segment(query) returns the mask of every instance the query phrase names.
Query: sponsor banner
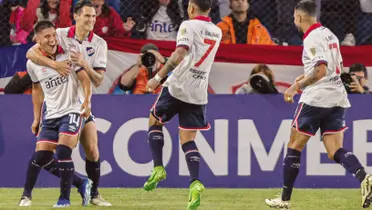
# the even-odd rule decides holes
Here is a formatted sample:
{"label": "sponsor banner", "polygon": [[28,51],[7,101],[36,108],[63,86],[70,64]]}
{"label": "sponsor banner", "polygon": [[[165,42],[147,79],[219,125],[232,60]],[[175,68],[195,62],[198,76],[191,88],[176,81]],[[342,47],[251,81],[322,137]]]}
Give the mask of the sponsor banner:
{"label": "sponsor banner", "polygon": [[[281,96],[246,95],[239,96],[229,95],[211,95],[207,109],[208,118],[212,126],[211,130],[199,132],[195,138],[201,154],[200,177],[207,187],[240,188],[264,188],[281,187],[282,167],[283,158],[286,151],[285,147],[290,135],[290,126],[296,105],[284,103]],[[152,95],[136,96],[127,95],[123,96],[101,95],[94,95],[93,100],[93,112],[96,117],[96,122],[99,133],[99,145],[102,164],[101,172],[102,174],[101,187],[141,187],[151,173],[152,165],[150,151],[147,141],[148,117],[150,108],[156,98]],[[0,174],[0,187],[22,187],[24,183],[27,164],[29,159],[35,148],[35,138],[31,133],[31,124],[33,120],[31,97],[26,95],[9,95],[0,97],[0,164],[3,168]],[[296,183],[296,187],[303,188],[354,188],[359,187],[359,182],[339,165],[327,159],[327,155],[321,141],[319,133],[309,141],[302,154],[300,174]],[[372,149],[371,141],[372,119],[372,112],[368,111],[372,102],[372,97],[366,96],[351,96],[352,107],[347,111],[346,122],[350,129],[345,133],[344,147],[355,153],[362,163],[367,166],[366,170],[371,173]],[[171,122],[165,125],[164,130],[165,142],[163,159],[168,175],[166,180],[159,185],[162,187],[188,187],[188,171],[183,152],[179,144],[178,131],[178,121],[175,117]],[[84,153],[80,145],[72,152],[76,170],[79,174],[85,175]],[[55,187],[59,184],[58,179],[43,171],[39,177],[37,186],[50,187]]]}
{"label": "sponsor banner", "polygon": [[[241,45],[226,45],[222,44],[217,54],[210,77],[210,82],[209,93],[231,94],[244,83],[247,82],[249,76],[254,65],[261,63],[268,64],[273,71],[277,87],[281,93],[293,82],[295,78],[303,73],[303,69],[301,61],[302,47],[298,46],[263,46]],[[134,40],[122,38],[107,38],[109,48],[107,70],[103,82],[100,87],[94,89],[94,93],[112,93],[115,89],[115,81],[127,70],[136,63],[141,47],[145,44],[151,42],[157,45],[164,56],[169,56],[175,48],[175,42],[164,41]],[[5,56],[0,57],[0,93],[5,86],[16,71],[24,71],[26,60],[25,55],[30,45],[22,45],[18,46],[0,49],[0,53]],[[372,54],[372,46],[359,46],[357,47],[341,47],[344,60],[345,69],[355,63],[362,63],[367,66],[370,75],[372,75],[372,61],[367,55]],[[369,86],[372,87],[372,80],[369,80]]]}

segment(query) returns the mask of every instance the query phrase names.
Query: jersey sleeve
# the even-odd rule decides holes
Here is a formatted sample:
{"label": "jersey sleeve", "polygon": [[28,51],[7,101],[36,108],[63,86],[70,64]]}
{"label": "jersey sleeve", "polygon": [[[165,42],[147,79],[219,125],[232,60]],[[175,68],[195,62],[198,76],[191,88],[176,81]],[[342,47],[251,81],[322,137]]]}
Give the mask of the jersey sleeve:
{"label": "jersey sleeve", "polygon": [[83,70],[84,70],[84,68],[77,66],[75,66],[73,67],[75,72],[77,73]]}
{"label": "jersey sleeve", "polygon": [[92,66],[94,70],[106,70],[107,63],[107,59],[108,49],[106,41],[102,40],[99,44],[97,48],[96,56]]}
{"label": "jersey sleeve", "polygon": [[314,65],[315,66],[322,64],[328,65],[328,63],[326,53],[326,49],[324,44],[320,43],[320,41],[316,40],[316,37],[310,37],[313,39],[306,39],[304,43],[304,49],[306,53],[306,54]]}
{"label": "jersey sleeve", "polygon": [[28,60],[26,67],[27,67],[27,71],[33,83],[39,83],[39,81],[34,71],[34,67],[35,68],[33,63],[29,61]]}
{"label": "jersey sleeve", "polygon": [[187,50],[192,46],[191,43],[193,43],[193,38],[192,33],[193,35],[192,28],[188,25],[190,25],[190,23],[186,21],[181,24],[177,34],[177,47],[183,47],[187,49]]}

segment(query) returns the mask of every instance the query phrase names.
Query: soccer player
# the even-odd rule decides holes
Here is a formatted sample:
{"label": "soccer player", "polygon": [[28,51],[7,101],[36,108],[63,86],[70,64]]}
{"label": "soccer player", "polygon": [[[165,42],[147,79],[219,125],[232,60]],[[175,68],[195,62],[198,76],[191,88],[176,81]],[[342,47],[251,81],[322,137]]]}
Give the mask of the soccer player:
{"label": "soccer player", "polygon": [[[71,159],[72,149],[76,146],[84,118],[89,117],[90,113],[91,85],[90,80],[86,72],[80,69],[66,76],[62,76],[53,69],[33,63],[30,59],[27,63],[27,70],[33,83],[32,90],[32,99],[34,106],[34,120],[32,124],[32,131],[36,136],[40,123],[40,116],[42,116],[42,122],[41,129],[37,138],[36,152],[34,154],[26,176],[31,176],[35,183],[41,168],[46,166],[53,162],[55,149],[58,160],[57,166],[60,178],[60,196],[58,201],[53,207],[66,207],[70,206],[70,191],[74,173],[74,164]],[[68,59],[68,55],[58,46],[55,27],[50,21],[40,21],[35,26],[36,40],[45,56],[48,56],[60,61]],[[27,199],[21,199],[20,206],[27,206]],[[23,196],[31,198],[31,192],[25,191]],[[41,113],[43,102],[45,98],[45,112]],[[83,97],[84,101],[80,101]]]}
{"label": "soccer player", "polygon": [[[81,0],[76,3],[74,10],[74,18],[76,22],[76,25],[66,28],[60,28],[56,30],[59,43],[64,50],[69,52],[70,57],[73,64],[82,68],[88,75],[94,86],[97,87],[102,83],[107,61],[107,43],[101,38],[92,32],[96,19],[96,15],[94,7],[90,0]],[[96,126],[94,120],[94,116],[91,114],[85,123],[81,136],[80,141],[86,153],[86,171],[88,176],[93,182],[91,194],[91,204],[99,206],[111,206],[111,204],[99,195],[98,188],[100,177],[100,165],[98,145],[98,138]],[[42,55],[37,44],[27,53],[27,58],[40,65],[47,66],[57,70],[62,75],[66,75],[70,74],[69,63],[65,61],[63,62],[57,62]],[[52,165],[56,164],[55,160]],[[55,175],[59,174],[53,173]]]}
{"label": "soccer player", "polygon": [[208,80],[214,58],[219,47],[222,35],[221,31],[217,26],[213,24],[208,16],[211,8],[211,0],[190,0],[188,7],[189,20],[182,23],[178,32],[176,49],[164,66],[147,84],[149,91],[153,91],[159,86],[160,82],[170,71],[175,70],[167,79],[163,86],[158,98],[150,111],[149,122],[148,138],[154,163],[154,170],[148,180],[144,185],[144,190],[149,191],[155,189],[158,183],[166,178],[166,172],[162,160],[162,150],[164,143],[162,128],[164,124],[170,120],[178,113],[179,118],[179,132],[182,148],[185,154],[186,160],[190,174],[190,188],[189,201],[187,209],[191,210],[196,209],[200,204],[200,198],[202,193],[205,189],[199,178],[199,169],[200,155],[197,147],[194,141],[197,130],[209,130],[210,126],[206,117],[206,112]]}
{"label": "soccer player", "polygon": [[342,69],[342,58],[337,37],[327,28],[317,22],[316,5],[312,0],[302,0],[296,6],[294,12],[294,22],[298,29],[304,33],[303,41],[304,47],[303,56],[302,60],[304,65],[304,74],[297,78],[295,83],[285,91],[284,98],[286,102],[293,103],[293,97],[299,90],[304,89],[302,94],[293,120],[290,138],[283,168],[283,190],[280,197],[273,199],[265,199],[265,203],[271,207],[282,208],[288,209],[291,206],[290,201],[295,181],[299,172],[300,164],[301,152],[310,138],[315,135],[320,127],[323,142],[330,159],[340,164],[350,173],[354,175],[361,184],[362,194],[362,206],[365,208],[369,206],[372,193],[372,176],[366,174],[364,168],[354,154],[342,148],[343,142],[344,132],[347,128],[345,125],[345,111],[350,105],[346,91],[341,81],[340,76]]}

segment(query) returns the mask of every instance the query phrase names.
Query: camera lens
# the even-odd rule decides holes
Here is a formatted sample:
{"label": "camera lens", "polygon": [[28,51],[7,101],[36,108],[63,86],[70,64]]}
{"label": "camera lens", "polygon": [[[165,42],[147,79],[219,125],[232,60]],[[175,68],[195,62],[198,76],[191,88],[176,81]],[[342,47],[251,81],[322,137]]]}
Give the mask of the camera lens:
{"label": "camera lens", "polygon": [[148,68],[153,66],[155,64],[156,60],[155,55],[151,54],[153,53],[146,52],[142,55],[141,60],[142,64]]}

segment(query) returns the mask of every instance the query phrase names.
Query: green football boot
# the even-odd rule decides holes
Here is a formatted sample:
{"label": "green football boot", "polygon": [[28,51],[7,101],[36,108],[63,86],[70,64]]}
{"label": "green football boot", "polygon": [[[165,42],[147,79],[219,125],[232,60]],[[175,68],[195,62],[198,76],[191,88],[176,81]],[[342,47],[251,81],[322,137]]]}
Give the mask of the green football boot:
{"label": "green football boot", "polygon": [[200,206],[200,202],[202,193],[205,191],[205,187],[204,186],[200,181],[196,180],[197,181],[192,182],[190,186],[189,198],[188,207],[187,205],[187,210],[197,210],[198,206]]}
{"label": "green football boot", "polygon": [[150,191],[154,190],[157,186],[159,182],[166,179],[166,172],[164,167],[162,166],[156,166],[153,171],[152,174],[144,185],[143,187],[145,191]]}

